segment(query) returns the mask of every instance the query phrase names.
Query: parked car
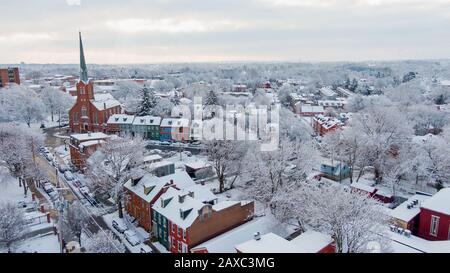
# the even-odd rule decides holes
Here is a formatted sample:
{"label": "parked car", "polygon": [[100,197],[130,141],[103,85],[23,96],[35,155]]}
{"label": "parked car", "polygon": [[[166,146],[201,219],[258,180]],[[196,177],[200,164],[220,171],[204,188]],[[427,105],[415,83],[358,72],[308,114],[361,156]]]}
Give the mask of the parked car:
{"label": "parked car", "polygon": [[135,246],[139,244],[140,242],[139,238],[138,238],[136,233],[134,231],[130,230],[126,230],[124,233],[126,240],[133,246]]}
{"label": "parked car", "polygon": [[171,145],[171,143],[166,141],[162,141],[164,142],[160,142],[160,145],[167,146]]}
{"label": "parked car", "polygon": [[48,152],[49,153],[45,153],[45,158],[49,161],[53,161],[54,158],[52,154]]}
{"label": "parked car", "polygon": [[44,190],[48,195],[49,193],[54,191],[54,188],[52,184],[48,182],[46,184],[45,182],[43,189],[44,187]]}
{"label": "parked car", "polygon": [[140,249],[140,253],[153,253],[152,249],[147,245],[146,244],[142,244],[141,248]]}
{"label": "parked car", "polygon": [[47,194],[50,196],[50,197],[52,201],[54,201],[58,199],[59,198],[59,194],[55,191],[52,191]]}
{"label": "parked car", "polygon": [[21,201],[19,202],[18,203],[18,208],[26,208],[27,206],[26,202],[25,201]]}
{"label": "parked car", "polygon": [[68,170],[69,171],[64,172],[64,177],[69,181],[73,181],[75,178],[72,173],[72,172]]}
{"label": "parked car", "polygon": [[112,221],[112,225],[118,232],[123,233],[128,230],[128,228],[123,221],[124,220],[119,219],[115,219]]}
{"label": "parked car", "polygon": [[75,184],[73,185],[79,188],[83,186],[82,185],[80,181],[79,180],[75,180],[71,183]]}
{"label": "parked car", "polygon": [[59,172],[64,173],[69,170],[69,167],[67,165],[63,164],[59,164],[58,168]]}

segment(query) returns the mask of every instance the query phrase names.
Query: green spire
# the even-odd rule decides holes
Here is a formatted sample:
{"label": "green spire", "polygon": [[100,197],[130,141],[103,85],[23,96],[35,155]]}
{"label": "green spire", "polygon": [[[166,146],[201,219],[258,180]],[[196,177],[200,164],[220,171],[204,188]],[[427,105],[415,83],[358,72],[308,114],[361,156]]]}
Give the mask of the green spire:
{"label": "green spire", "polygon": [[81,32],[79,32],[80,53],[80,80],[87,83],[88,81],[87,69],[85,60],[83,47],[81,35]]}

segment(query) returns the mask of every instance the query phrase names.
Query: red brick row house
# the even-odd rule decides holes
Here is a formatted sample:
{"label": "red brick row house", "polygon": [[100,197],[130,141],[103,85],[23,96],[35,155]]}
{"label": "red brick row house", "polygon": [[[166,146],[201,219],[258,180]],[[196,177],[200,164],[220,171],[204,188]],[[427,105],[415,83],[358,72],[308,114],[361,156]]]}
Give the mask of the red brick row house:
{"label": "red brick row house", "polygon": [[195,183],[187,173],[183,171],[177,171],[161,177],[148,173],[140,176],[134,177],[126,182],[124,185],[125,207],[128,214],[135,218],[138,223],[148,232],[152,232],[152,214],[151,209],[158,198],[170,187],[175,187],[178,189],[193,187]]}
{"label": "red brick row house", "polygon": [[76,85],[76,90],[77,98],[76,102],[69,112],[69,126],[72,132],[80,133],[91,132],[107,132],[107,123],[108,119],[111,115],[118,114],[122,112],[121,104],[108,93],[98,94],[94,94],[94,88],[93,81],[88,78],[87,71],[82,42],[80,32],[80,78]]}
{"label": "red brick row house", "polygon": [[232,229],[252,219],[254,215],[254,202],[242,201],[225,201],[213,204],[204,199],[198,189],[181,191],[174,188],[169,188],[166,193],[162,194],[153,207],[153,222],[155,235],[160,243],[173,253],[188,253],[194,247],[206,241]]}

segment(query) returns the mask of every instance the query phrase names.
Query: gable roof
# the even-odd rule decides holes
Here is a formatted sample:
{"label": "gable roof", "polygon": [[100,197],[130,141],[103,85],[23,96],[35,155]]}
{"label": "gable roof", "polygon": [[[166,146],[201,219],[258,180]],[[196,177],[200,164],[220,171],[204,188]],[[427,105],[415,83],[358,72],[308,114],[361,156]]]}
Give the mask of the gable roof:
{"label": "gable roof", "polygon": [[110,116],[107,122],[109,124],[132,124],[135,116],[123,114],[115,114],[111,116]]}
{"label": "gable roof", "polygon": [[448,215],[450,215],[450,188],[443,188],[438,192],[430,198],[423,202],[421,208],[423,208],[442,213]]}
{"label": "gable roof", "polygon": [[136,116],[134,120],[133,125],[160,125],[161,121],[161,119],[160,117],[150,116]]}
{"label": "gable roof", "polygon": [[107,109],[122,105],[120,103],[120,102],[115,99],[114,98],[111,94],[107,93],[104,93],[100,94],[94,94],[94,99],[90,102],[99,110],[104,110],[106,106],[106,110]]}

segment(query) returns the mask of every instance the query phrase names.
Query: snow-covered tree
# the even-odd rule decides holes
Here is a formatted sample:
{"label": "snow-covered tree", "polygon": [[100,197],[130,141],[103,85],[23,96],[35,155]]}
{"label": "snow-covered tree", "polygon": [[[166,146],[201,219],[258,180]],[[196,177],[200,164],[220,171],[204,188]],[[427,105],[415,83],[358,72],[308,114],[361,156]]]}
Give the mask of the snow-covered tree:
{"label": "snow-covered tree", "polygon": [[143,152],[145,149],[145,143],[142,139],[136,138],[132,139],[128,137],[122,138],[115,137],[110,139],[95,152],[88,160],[88,172],[92,182],[91,186],[95,188],[100,192],[108,194],[115,200],[119,213],[121,219],[123,216],[122,207],[123,189],[123,185],[130,176],[131,170],[136,167],[142,162]]}
{"label": "snow-covered tree", "polygon": [[216,175],[219,182],[219,192],[224,192],[226,184],[226,176],[234,174],[234,178],[240,172],[241,168],[241,161],[243,156],[242,151],[243,146],[238,144],[240,142],[229,140],[213,140],[206,142],[206,154],[208,159],[211,163]]}
{"label": "snow-covered tree", "polygon": [[43,103],[46,107],[50,113],[52,122],[54,121],[54,115],[58,113],[59,120],[61,117],[61,113],[67,111],[73,104],[73,100],[69,94],[65,93],[58,89],[53,88],[47,85],[42,91],[40,95]]}
{"label": "snow-covered tree", "polygon": [[18,240],[23,236],[27,229],[27,226],[24,213],[17,205],[11,202],[0,203],[0,244],[4,246],[8,249],[8,252],[11,252],[11,248],[14,242]]}
{"label": "snow-covered tree", "polygon": [[88,213],[81,202],[77,201],[69,205],[67,209],[66,209],[62,218],[62,225],[64,226],[64,230],[75,236],[78,240],[81,245],[81,235],[85,227],[86,229],[88,219],[89,217]]}
{"label": "snow-covered tree", "polygon": [[158,102],[155,96],[153,91],[145,86],[142,90],[142,94],[140,106],[138,108],[137,114],[138,116],[142,116],[151,115],[153,111],[153,108],[156,106]]}
{"label": "snow-covered tree", "polygon": [[0,121],[19,121],[24,122],[30,127],[31,123],[34,122],[42,121],[43,117],[43,113],[45,108],[43,103],[39,96],[32,90],[26,88],[22,86],[12,86],[14,87],[3,90],[0,94]]}
{"label": "snow-covered tree", "polygon": [[219,100],[218,96],[214,90],[210,90],[207,94],[203,102],[204,105],[207,106],[219,105]]}
{"label": "snow-covered tree", "polygon": [[87,241],[84,247],[87,253],[121,253],[125,252],[125,248],[123,244],[122,244],[116,239],[111,231],[99,231],[98,233],[94,234],[91,238],[87,239]]}
{"label": "snow-covered tree", "polygon": [[280,141],[279,148],[275,151],[268,152],[260,151],[257,145],[253,146],[253,149],[248,152],[246,160],[247,164],[247,169],[254,181],[252,185],[249,189],[249,193],[252,197],[261,202],[273,212],[276,212],[278,198],[279,194],[287,190],[291,191],[301,186],[301,183],[307,180],[308,176],[312,173],[313,168],[318,165],[318,154],[310,141],[293,141],[284,138]]}
{"label": "snow-covered tree", "polygon": [[297,202],[292,205],[293,210],[299,209],[299,217],[303,218],[309,225],[322,232],[330,234],[335,241],[336,245],[336,252],[341,253],[347,253],[368,252],[368,243],[375,242],[379,244],[382,249],[387,250],[389,246],[386,240],[383,236],[389,218],[384,214],[382,206],[375,200],[365,195],[356,192],[352,192],[345,188],[338,185],[326,185],[320,186],[312,184],[303,187],[297,192],[291,193],[296,197]]}

